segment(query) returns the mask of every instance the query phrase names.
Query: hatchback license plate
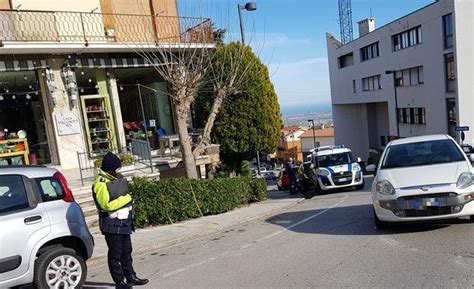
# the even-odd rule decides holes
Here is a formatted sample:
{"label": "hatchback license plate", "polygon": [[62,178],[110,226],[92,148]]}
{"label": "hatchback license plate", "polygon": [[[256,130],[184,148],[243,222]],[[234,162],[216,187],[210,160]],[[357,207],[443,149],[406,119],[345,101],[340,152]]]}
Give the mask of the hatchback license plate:
{"label": "hatchback license plate", "polygon": [[423,209],[427,207],[437,207],[441,206],[440,199],[438,198],[422,198],[424,199],[419,199],[413,200],[413,201],[412,205],[417,209]]}

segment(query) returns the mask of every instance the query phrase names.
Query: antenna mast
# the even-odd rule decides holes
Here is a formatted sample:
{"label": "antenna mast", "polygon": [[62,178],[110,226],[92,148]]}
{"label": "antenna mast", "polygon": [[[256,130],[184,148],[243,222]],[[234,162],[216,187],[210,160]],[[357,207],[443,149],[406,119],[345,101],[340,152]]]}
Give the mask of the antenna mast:
{"label": "antenna mast", "polygon": [[353,28],[352,15],[351,0],[338,0],[339,2],[339,16],[340,28],[341,40],[342,44],[345,44],[352,41],[353,39]]}

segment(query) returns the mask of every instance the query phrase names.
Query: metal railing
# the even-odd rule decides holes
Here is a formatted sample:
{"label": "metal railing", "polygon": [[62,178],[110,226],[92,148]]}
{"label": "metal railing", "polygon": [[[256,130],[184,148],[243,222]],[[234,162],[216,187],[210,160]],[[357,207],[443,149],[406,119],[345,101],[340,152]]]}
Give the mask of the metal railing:
{"label": "metal railing", "polygon": [[130,44],[175,43],[212,43],[213,39],[212,24],[211,20],[206,18],[180,17],[145,15],[93,13],[76,12],[13,10],[0,10],[0,42],[44,42],[67,43],[83,43],[87,45],[97,43],[126,43]]}
{"label": "metal railing", "polygon": [[[131,146],[118,149],[110,150],[119,156],[123,161],[125,157],[134,165],[138,162],[150,167],[153,172],[153,165],[152,161],[151,154],[144,154],[145,149],[142,147],[135,147]],[[92,172],[100,167],[100,162],[103,157],[107,152],[105,150],[102,154],[91,157],[89,152],[77,152],[77,156],[78,160],[80,176],[81,180],[81,184],[84,185],[85,176],[84,176],[86,172]],[[129,165],[124,163],[123,166]],[[149,147],[147,144],[148,150],[149,152]]]}

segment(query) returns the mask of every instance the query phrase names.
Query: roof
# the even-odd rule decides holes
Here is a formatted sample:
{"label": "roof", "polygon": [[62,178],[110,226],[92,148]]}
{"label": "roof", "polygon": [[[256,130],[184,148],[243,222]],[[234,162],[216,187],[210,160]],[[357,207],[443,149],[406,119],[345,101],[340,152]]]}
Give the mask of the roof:
{"label": "roof", "polygon": [[[314,130],[314,132],[315,137],[334,137],[335,133],[334,132],[334,128],[326,128],[324,129],[318,129]],[[299,137],[301,138],[313,138],[313,130],[311,129],[308,130]]]}
{"label": "roof", "polygon": [[339,148],[335,149],[330,149],[321,151],[314,153],[318,156],[323,156],[335,154],[351,152],[351,150],[347,148]]}
{"label": "roof", "polygon": [[389,146],[396,145],[406,144],[420,142],[429,141],[450,139],[450,137],[446,135],[440,134],[436,135],[419,136],[415,137],[409,137],[401,139],[394,140],[389,143]]}
{"label": "roof", "polygon": [[36,178],[49,177],[54,175],[57,171],[56,169],[44,167],[45,166],[4,166],[0,167],[0,175],[22,175],[31,178]]}

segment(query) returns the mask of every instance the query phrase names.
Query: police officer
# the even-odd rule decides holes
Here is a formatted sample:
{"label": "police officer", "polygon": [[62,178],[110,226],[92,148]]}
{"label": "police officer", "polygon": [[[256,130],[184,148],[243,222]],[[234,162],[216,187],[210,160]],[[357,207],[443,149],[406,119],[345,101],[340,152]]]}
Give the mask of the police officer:
{"label": "police officer", "polygon": [[100,229],[105,238],[108,248],[108,265],[112,278],[116,285],[116,288],[131,288],[134,286],[144,285],[150,282],[146,279],[142,279],[138,278],[133,268],[131,234],[133,230],[132,207],[132,197],[129,193],[128,188],[128,182],[117,171],[121,166],[121,160],[115,155],[109,152],[103,157],[101,168],[93,186],[93,192],[94,200],[99,211],[99,223]]}

